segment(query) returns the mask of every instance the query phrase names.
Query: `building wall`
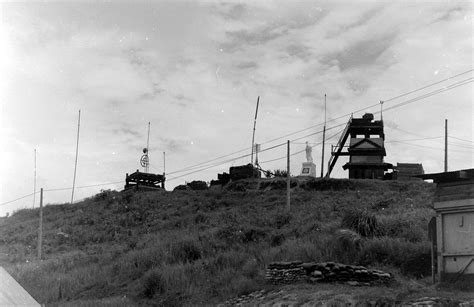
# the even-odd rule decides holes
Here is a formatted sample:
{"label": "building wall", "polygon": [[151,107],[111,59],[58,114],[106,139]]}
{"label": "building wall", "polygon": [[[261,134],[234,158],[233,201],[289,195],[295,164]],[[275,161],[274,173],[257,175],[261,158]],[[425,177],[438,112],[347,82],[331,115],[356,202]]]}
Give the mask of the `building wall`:
{"label": "building wall", "polygon": [[437,252],[438,258],[438,272],[441,277],[451,274],[456,274],[465,269],[464,274],[474,274],[474,263],[469,263],[474,256],[474,198],[470,195],[474,188],[474,182],[470,181],[464,182],[438,184],[435,196],[434,208],[437,212],[437,242],[438,248]]}

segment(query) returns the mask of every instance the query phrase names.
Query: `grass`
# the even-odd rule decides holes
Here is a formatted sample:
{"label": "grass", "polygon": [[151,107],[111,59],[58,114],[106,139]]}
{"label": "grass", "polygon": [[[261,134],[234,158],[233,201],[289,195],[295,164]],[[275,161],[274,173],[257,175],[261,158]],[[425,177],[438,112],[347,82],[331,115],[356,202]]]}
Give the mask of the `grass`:
{"label": "grass", "polygon": [[[265,183],[253,181],[236,183],[223,190],[161,192],[144,192],[140,193],[105,191],[78,204],[48,206],[44,207],[44,261],[35,261],[36,249],[37,210],[23,210],[0,220],[0,262],[39,302],[54,305],[75,302],[79,305],[109,304],[140,305],[183,305],[216,304],[232,297],[268,287],[264,281],[265,266],[270,262],[278,260],[335,261],[372,266],[382,266],[409,278],[426,277],[428,243],[426,236],[426,225],[433,212],[431,205],[434,189],[432,184],[417,182],[408,183],[372,181],[367,180],[293,181],[292,209],[289,214],[285,212],[285,191],[280,189],[281,185],[272,179]],[[348,223],[349,213],[356,224]]]}

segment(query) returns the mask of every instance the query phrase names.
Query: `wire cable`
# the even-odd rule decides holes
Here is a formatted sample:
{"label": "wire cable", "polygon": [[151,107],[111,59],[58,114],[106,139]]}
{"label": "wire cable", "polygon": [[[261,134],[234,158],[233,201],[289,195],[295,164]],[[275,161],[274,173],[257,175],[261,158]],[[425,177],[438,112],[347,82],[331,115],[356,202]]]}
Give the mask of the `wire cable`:
{"label": "wire cable", "polygon": [[458,140],[467,142],[472,143],[474,144],[474,141],[473,140],[469,140],[455,137],[451,136],[448,135],[448,138],[452,138]]}
{"label": "wire cable", "polygon": [[34,193],[33,193],[17,198],[13,200],[8,201],[3,203],[0,203],[0,206],[6,205],[23,199],[31,196],[35,194],[39,193],[39,191]]}

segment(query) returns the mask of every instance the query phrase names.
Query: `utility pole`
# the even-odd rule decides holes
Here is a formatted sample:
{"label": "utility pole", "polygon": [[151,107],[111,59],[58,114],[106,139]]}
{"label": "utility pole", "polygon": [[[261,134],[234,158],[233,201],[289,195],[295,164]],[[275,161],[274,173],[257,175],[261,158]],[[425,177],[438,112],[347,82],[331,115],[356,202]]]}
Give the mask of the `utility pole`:
{"label": "utility pole", "polygon": [[287,196],[286,209],[289,214],[290,211],[290,171],[290,142],[288,139],[287,144]]}
{"label": "utility pole", "polygon": [[447,172],[448,170],[448,121],[449,120],[445,119],[445,144],[444,161],[444,172]]}
{"label": "utility pole", "polygon": [[73,183],[71,199],[71,204],[73,203],[74,195],[75,184],[77,167],[78,153],[79,138],[80,126],[80,121],[81,111],[79,110],[78,124],[77,137],[76,151],[75,164],[74,172]]}
{"label": "utility pole", "polygon": [[254,141],[256,126],[257,117],[259,104],[259,97],[258,95],[256,109],[254,120],[253,132],[252,139],[251,159],[251,163],[253,166],[253,161],[254,145]]}
{"label": "utility pole", "polygon": [[149,144],[150,128],[150,121],[148,124],[148,131],[147,140],[146,153],[148,160],[147,158],[147,162],[145,166],[145,173],[148,173],[149,169]]}
{"label": "utility pole", "polygon": [[39,223],[38,242],[37,250],[38,256],[38,260],[41,260],[42,256],[42,246],[43,226],[43,188],[41,188],[40,193],[40,202],[39,219]]}
{"label": "utility pole", "polygon": [[166,156],[164,151],[163,153],[163,177],[162,188],[165,189],[165,180],[166,176],[165,178],[166,170]]}
{"label": "utility pole", "polygon": [[326,95],[325,93],[324,100],[324,123],[323,134],[322,151],[321,168],[321,179],[324,175],[324,160],[325,142],[326,122]]}
{"label": "utility pole", "polygon": [[36,186],[36,149],[34,149],[34,183],[33,200],[33,209],[35,205]]}

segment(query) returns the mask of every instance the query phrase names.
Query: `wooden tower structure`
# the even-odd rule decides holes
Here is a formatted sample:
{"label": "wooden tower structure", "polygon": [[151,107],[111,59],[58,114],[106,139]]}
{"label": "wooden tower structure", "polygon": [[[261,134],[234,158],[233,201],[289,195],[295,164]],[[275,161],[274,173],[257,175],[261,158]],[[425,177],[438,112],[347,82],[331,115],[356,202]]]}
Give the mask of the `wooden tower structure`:
{"label": "wooden tower structure", "polygon": [[[349,156],[349,161],[342,168],[349,171],[349,178],[354,179],[384,179],[384,173],[389,169],[393,169],[393,164],[383,162],[386,155],[384,144],[385,139],[383,121],[374,120],[374,116],[370,113],[366,113],[360,118],[354,118],[351,116],[336,146],[332,146],[331,156],[326,177],[329,177],[339,156]],[[350,136],[349,144],[345,145],[349,138]]]}

